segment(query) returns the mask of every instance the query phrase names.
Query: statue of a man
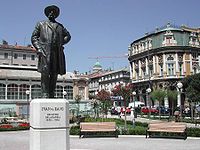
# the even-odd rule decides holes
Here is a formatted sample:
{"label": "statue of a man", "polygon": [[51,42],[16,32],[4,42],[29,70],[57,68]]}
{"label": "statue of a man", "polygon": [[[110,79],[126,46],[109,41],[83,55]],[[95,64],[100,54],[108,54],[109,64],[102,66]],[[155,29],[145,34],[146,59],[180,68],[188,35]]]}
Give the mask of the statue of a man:
{"label": "statue of a man", "polygon": [[36,50],[38,55],[38,70],[41,74],[41,83],[42,97],[45,98],[54,98],[54,96],[58,74],[62,75],[66,73],[65,59],[64,52],[63,53],[64,48],[63,45],[69,42],[71,38],[70,34],[67,30],[67,29],[63,27],[63,25],[59,23],[55,20],[59,15],[60,11],[58,7],[54,5],[53,5],[46,7],[44,10],[45,15],[48,17],[48,20],[38,22],[32,34],[31,39],[32,43]]}

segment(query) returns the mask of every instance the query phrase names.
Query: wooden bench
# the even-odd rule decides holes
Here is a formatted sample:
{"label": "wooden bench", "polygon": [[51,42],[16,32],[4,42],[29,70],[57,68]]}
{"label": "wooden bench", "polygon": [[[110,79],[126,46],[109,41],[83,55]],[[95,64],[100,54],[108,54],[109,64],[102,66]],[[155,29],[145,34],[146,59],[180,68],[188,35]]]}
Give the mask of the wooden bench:
{"label": "wooden bench", "polygon": [[159,123],[150,123],[147,130],[146,131],[146,138],[147,138],[149,134],[149,137],[172,137],[187,139],[187,133],[186,131],[187,127],[185,123],[169,122],[163,122]]}
{"label": "wooden bench", "polygon": [[103,132],[103,136],[111,136],[118,137],[117,131],[116,124],[115,122],[81,122],[80,125],[80,131],[79,138],[81,138],[83,134],[83,137],[91,135],[96,136],[100,136],[100,135],[102,136],[101,132],[102,134]]}

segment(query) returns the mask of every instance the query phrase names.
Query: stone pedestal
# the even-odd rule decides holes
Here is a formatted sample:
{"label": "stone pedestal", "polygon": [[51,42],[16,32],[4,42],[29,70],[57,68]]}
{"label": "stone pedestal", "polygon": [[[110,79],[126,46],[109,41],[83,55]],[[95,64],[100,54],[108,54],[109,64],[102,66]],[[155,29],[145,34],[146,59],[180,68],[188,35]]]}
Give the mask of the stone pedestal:
{"label": "stone pedestal", "polygon": [[30,106],[30,150],[53,150],[57,149],[62,150],[70,150],[69,139],[69,102],[64,99],[35,99],[31,101]]}

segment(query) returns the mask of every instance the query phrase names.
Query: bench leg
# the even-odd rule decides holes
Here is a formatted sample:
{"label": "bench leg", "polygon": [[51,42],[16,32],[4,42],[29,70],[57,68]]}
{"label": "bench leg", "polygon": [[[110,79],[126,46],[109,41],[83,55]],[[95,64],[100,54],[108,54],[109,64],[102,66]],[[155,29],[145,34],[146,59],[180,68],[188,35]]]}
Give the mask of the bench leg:
{"label": "bench leg", "polygon": [[118,138],[118,133],[119,132],[115,131],[115,137]]}
{"label": "bench leg", "polygon": [[146,129],[146,139],[147,137],[148,131]]}
{"label": "bench leg", "polygon": [[188,139],[187,138],[187,132],[185,132],[184,135],[184,140]]}
{"label": "bench leg", "polygon": [[79,138],[81,138],[81,134],[82,136],[81,131],[79,134]]}

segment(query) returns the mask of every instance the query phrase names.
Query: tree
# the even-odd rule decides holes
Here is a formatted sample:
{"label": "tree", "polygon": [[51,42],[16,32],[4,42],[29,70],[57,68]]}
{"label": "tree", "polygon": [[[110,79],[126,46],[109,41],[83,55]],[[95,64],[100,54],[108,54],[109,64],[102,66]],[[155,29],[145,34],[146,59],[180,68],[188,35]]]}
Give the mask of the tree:
{"label": "tree", "polygon": [[200,85],[199,87],[200,83],[200,74],[196,74],[194,75],[189,76],[185,78],[184,77],[183,84],[184,85],[183,88],[185,89],[185,93],[191,106],[191,115],[193,121],[194,118],[193,110],[194,108],[194,103],[200,102]]}
{"label": "tree", "polygon": [[122,96],[124,102],[125,112],[124,114],[125,118],[125,129],[127,129],[126,113],[126,108],[128,103],[127,103],[130,99],[131,94],[132,96],[132,84],[128,84],[124,86],[121,84],[120,84],[116,86],[115,87],[112,91],[115,96]]}
{"label": "tree", "polygon": [[99,100],[101,104],[101,109],[102,107],[103,114],[107,115],[108,111],[108,110],[111,106],[111,100],[110,95],[111,97],[110,92],[107,91],[103,89],[104,90],[99,91],[97,95],[95,96],[97,96],[97,100]]}
{"label": "tree", "polygon": [[168,90],[167,93],[168,98],[171,103],[171,111],[173,116],[174,108],[175,103],[174,103],[177,99],[178,92],[174,90]]}
{"label": "tree", "polygon": [[166,97],[166,92],[163,90],[161,89],[158,89],[154,90],[151,94],[151,95],[153,99],[158,101],[159,105],[159,119],[161,116],[161,102],[164,101],[165,95]]}
{"label": "tree", "polygon": [[77,107],[77,118],[79,114],[79,106],[81,98],[81,95],[76,95],[74,98],[78,106]]}
{"label": "tree", "polygon": [[199,87],[200,83],[200,74],[194,74],[196,75],[192,75],[187,77],[183,80],[183,84],[185,89],[185,92],[190,102],[200,102],[200,85]]}

